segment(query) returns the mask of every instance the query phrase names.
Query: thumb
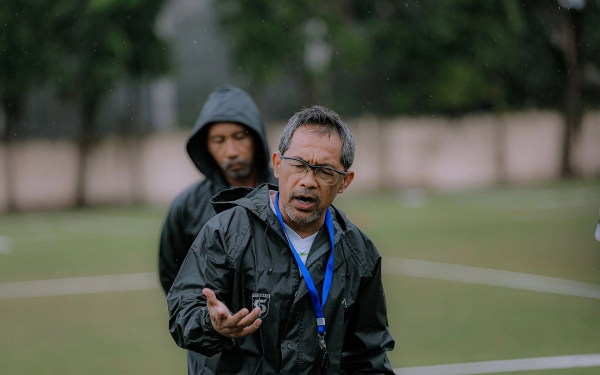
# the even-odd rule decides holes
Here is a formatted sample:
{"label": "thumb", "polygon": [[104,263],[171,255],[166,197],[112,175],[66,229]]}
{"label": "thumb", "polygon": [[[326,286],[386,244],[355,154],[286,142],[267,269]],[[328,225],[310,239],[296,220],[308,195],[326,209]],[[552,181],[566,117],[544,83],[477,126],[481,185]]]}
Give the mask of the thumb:
{"label": "thumb", "polygon": [[208,288],[204,288],[202,292],[207,299],[207,303],[211,305],[217,305],[218,300],[217,299],[215,294],[212,290]]}

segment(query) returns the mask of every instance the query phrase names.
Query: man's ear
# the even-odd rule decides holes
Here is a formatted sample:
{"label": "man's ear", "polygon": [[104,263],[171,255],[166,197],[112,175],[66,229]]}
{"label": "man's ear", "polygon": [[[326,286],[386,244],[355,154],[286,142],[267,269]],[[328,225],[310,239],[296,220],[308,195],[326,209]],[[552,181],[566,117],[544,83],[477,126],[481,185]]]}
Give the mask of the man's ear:
{"label": "man's ear", "polygon": [[275,151],[272,155],[272,162],[274,173],[275,178],[279,179],[279,171],[281,160],[280,154],[276,152]]}
{"label": "man's ear", "polygon": [[344,175],[344,176],[342,184],[338,191],[339,194],[343,193],[343,192],[350,184],[353,181],[354,177],[354,171],[350,170]]}

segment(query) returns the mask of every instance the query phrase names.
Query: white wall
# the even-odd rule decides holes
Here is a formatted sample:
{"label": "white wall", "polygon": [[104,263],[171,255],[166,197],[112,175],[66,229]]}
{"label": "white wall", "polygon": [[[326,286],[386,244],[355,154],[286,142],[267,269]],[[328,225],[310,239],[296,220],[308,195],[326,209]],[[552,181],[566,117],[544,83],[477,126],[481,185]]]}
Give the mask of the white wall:
{"label": "white wall", "polygon": [[[416,187],[438,190],[460,190],[491,186],[500,182],[518,184],[553,180],[559,178],[562,131],[562,118],[555,112],[527,112],[498,117],[487,115],[474,115],[453,119],[432,117],[387,119],[368,117],[347,120],[357,143],[356,159],[353,167],[357,176],[347,192],[375,191],[382,188],[397,189]],[[136,202],[167,205],[180,191],[202,177],[187,156],[185,149],[188,131],[155,134],[135,142],[129,139],[107,138],[95,145],[88,158],[86,181],[86,200],[92,204],[124,204]],[[77,148],[71,141],[36,140],[13,144],[15,201],[19,208],[27,210],[66,207],[74,204],[77,164]],[[584,117],[582,130],[573,150],[573,162],[576,172],[581,176],[600,176],[600,112],[590,112]],[[0,212],[7,208],[5,166],[6,148],[0,143]],[[284,124],[269,125],[269,145],[272,152],[276,151],[279,134]]]}

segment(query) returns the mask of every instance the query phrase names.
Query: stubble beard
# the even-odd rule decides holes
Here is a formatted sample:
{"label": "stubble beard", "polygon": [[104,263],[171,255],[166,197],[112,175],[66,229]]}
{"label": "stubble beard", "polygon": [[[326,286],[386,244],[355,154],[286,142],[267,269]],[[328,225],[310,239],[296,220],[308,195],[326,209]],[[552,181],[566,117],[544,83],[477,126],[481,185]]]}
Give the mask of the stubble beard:
{"label": "stubble beard", "polygon": [[[249,177],[252,171],[252,166],[249,162],[242,160],[234,160],[225,163],[221,166],[225,174],[230,178],[234,180],[242,180]],[[235,171],[229,168],[234,164],[238,164],[243,167]]]}

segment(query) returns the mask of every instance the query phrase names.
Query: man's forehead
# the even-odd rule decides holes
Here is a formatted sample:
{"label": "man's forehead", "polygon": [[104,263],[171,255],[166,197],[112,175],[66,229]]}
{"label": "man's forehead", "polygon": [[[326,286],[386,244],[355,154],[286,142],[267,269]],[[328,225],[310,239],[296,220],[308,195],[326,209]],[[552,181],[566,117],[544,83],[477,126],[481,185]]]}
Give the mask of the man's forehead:
{"label": "man's forehead", "polygon": [[318,137],[324,144],[326,143],[341,144],[341,138],[337,131],[334,128],[321,125],[305,124],[307,125],[302,125],[295,130],[291,138],[291,142],[292,144],[295,138],[308,138],[312,136]]}
{"label": "man's forehead", "polygon": [[289,150],[286,155],[294,157],[320,165],[333,165],[340,161],[342,150],[342,144],[341,139],[335,130],[329,131],[323,126],[308,125],[304,125],[296,129],[291,140]]}
{"label": "man's forehead", "polygon": [[209,125],[209,134],[225,133],[229,133],[241,131],[247,131],[247,128],[245,126],[238,123],[226,122],[216,122]]}

